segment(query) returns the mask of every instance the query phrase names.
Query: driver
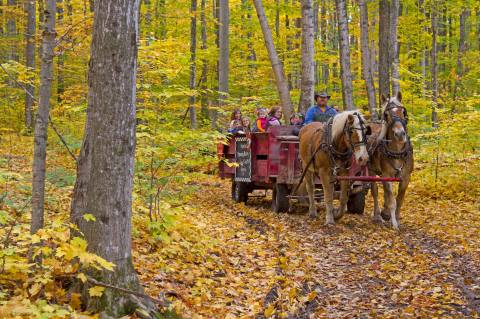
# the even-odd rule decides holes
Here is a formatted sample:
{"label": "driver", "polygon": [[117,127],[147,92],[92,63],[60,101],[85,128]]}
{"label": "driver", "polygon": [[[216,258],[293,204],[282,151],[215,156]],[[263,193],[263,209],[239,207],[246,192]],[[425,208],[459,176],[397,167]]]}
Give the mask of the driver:
{"label": "driver", "polygon": [[326,122],[331,117],[335,116],[338,112],[334,108],[327,105],[330,96],[323,92],[318,94],[316,93],[314,97],[316,104],[312,106],[307,110],[305,118],[304,124],[308,124],[312,122]]}

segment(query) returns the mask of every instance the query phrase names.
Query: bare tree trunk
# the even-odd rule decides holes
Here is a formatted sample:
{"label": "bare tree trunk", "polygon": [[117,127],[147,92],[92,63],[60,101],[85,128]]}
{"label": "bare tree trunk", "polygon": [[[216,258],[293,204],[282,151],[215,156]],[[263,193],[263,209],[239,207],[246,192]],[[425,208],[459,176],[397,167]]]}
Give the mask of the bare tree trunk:
{"label": "bare tree trunk", "polygon": [[378,119],[376,101],[375,89],[371,61],[369,44],[368,15],[368,9],[367,5],[366,0],[359,0],[360,18],[361,45],[362,65],[362,71],[363,77],[365,81],[366,87],[370,113],[373,119]]}
{"label": "bare tree trunk", "polygon": [[197,0],[191,0],[191,7],[190,14],[191,18],[190,39],[190,81],[189,86],[191,90],[189,100],[189,107],[190,123],[192,128],[195,129],[197,128],[197,120],[195,107],[196,99],[196,92],[194,92],[196,88],[196,18],[197,4]]}
{"label": "bare tree trunk", "polygon": [[351,70],[350,63],[350,58],[349,37],[347,17],[346,4],[346,0],[335,0],[338,18],[339,47],[340,51],[341,79],[342,83],[342,94],[344,109],[349,110],[355,109],[353,97],[353,90]]}
{"label": "bare tree trunk", "polygon": [[438,127],[438,118],[436,110],[438,106],[438,75],[437,52],[437,18],[436,5],[435,0],[432,4],[431,17],[432,46],[431,53],[431,65],[432,87],[432,123],[433,127]]}
{"label": "bare tree trunk", "polygon": [[271,32],[268,24],[263,5],[261,0],[253,0],[261,27],[264,38],[265,43],[269,56],[273,71],[275,76],[276,84],[279,95],[282,108],[285,118],[289,119],[293,113],[293,107],[292,102],[290,96],[288,84],[284,72],[283,65],[279,59],[275,48]]}
{"label": "bare tree trunk", "polygon": [[389,5],[388,0],[380,0],[379,3],[379,67],[379,89],[380,105],[381,103],[381,96],[390,96],[390,87],[389,72],[390,66],[389,61]]}
{"label": "bare tree trunk", "polygon": [[[57,60],[57,99],[60,103],[65,89],[64,76],[64,67],[65,53],[63,52],[59,52]],[[57,23],[60,27],[63,23],[64,11],[63,4],[63,0],[57,0],[57,8],[58,18]]]}
{"label": "bare tree trunk", "polygon": [[45,184],[46,158],[46,151],[51,93],[52,89],[53,73],[53,63],[55,43],[55,33],[56,0],[47,0],[45,11],[45,23],[42,35],[41,66],[40,75],[39,102],[38,110],[35,121],[34,140],[34,148],[32,190],[32,207],[31,234],[35,233],[44,226],[44,206]]}
{"label": "bare tree trunk", "polygon": [[44,0],[38,0],[38,6],[39,24],[39,29],[42,29],[43,31],[45,21],[45,17],[44,13],[45,11],[45,7]]}
{"label": "bare tree trunk", "polygon": [[[17,27],[15,15],[14,13],[9,13],[6,25],[7,33],[8,39],[9,37],[7,60],[11,60],[18,61],[19,57],[18,58],[17,45]],[[7,0],[7,5],[11,7],[15,7],[16,5],[16,1],[14,0]]]}
{"label": "bare tree trunk", "polygon": [[391,0],[390,13],[390,41],[389,48],[390,46],[389,56],[391,68],[391,74],[392,96],[396,96],[396,95],[400,90],[400,82],[398,52],[398,41],[397,37],[398,23],[398,19],[399,11],[400,7],[399,0]]}
{"label": "bare tree trunk", "polygon": [[36,0],[27,0],[26,3],[27,18],[26,39],[26,47],[25,52],[26,60],[27,74],[29,81],[26,86],[25,103],[25,124],[28,130],[33,127],[33,117],[32,110],[34,101],[33,97],[35,93],[35,88],[32,82],[35,77],[35,52],[36,18]]}
{"label": "bare tree trunk", "polygon": [[[104,0],[95,2],[95,11],[89,69],[89,89],[87,115],[84,138],[77,168],[77,178],[73,194],[71,220],[78,225],[88,243],[88,250],[115,264],[115,272],[97,271],[89,275],[102,282],[135,291],[143,291],[133,267],[131,249],[132,188],[133,184],[135,149],[137,44],[139,9],[139,0]],[[112,289],[106,289],[101,298],[90,298],[86,294],[84,303],[89,310],[102,313],[102,317],[121,317],[138,305],[139,301]],[[88,222],[83,217],[87,212],[96,218],[96,222]]]}
{"label": "bare tree trunk", "polygon": [[[208,60],[204,57],[202,60],[202,72],[200,80],[201,98],[201,111],[204,118],[208,120],[208,111],[207,88],[207,82],[208,64]],[[205,8],[206,4],[206,0],[201,0],[201,13],[200,17],[201,23],[201,49],[204,55],[206,54],[207,46],[207,24]]]}
{"label": "bare tree trunk", "polygon": [[304,113],[310,107],[313,102],[314,92],[314,43],[313,20],[313,11],[312,0],[302,0],[302,63],[301,86],[301,91],[299,108],[299,112]]}
{"label": "bare tree trunk", "polygon": [[230,18],[229,13],[229,0],[219,0],[219,10],[220,8],[219,17],[219,56],[218,75],[219,107],[224,106],[228,97],[229,89],[229,21]]}
{"label": "bare tree trunk", "polygon": [[455,86],[455,97],[463,93],[457,91],[462,90],[462,78],[466,72],[466,69],[463,63],[463,59],[468,49],[467,37],[468,35],[466,31],[467,20],[470,15],[470,11],[469,8],[463,8],[462,12],[460,16],[460,35],[458,51],[457,62],[457,80]]}
{"label": "bare tree trunk", "polygon": [[276,39],[278,40],[280,36],[280,0],[275,0],[275,31]]}

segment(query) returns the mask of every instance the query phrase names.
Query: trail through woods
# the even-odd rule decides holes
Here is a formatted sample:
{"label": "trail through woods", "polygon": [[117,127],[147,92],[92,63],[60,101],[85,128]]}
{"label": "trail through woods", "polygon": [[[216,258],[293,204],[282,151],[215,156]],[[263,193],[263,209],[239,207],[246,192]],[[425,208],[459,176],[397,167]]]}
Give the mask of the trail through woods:
{"label": "trail through woods", "polygon": [[[480,318],[480,221],[478,198],[465,196],[460,200],[452,200],[453,196],[425,196],[421,180],[415,179],[408,192],[402,215],[403,226],[400,232],[371,222],[371,200],[368,195],[365,216],[347,215],[332,228],[323,227],[323,208],[315,222],[309,219],[304,208],[297,206],[293,214],[275,214],[270,209],[270,196],[249,199],[247,205],[233,203],[230,196],[230,183],[216,177],[199,174],[177,183],[172,182],[171,191],[178,194],[177,199],[164,201],[160,208],[162,231],[156,231],[148,217],[148,211],[137,190],[134,197],[133,216],[134,264],[149,295],[161,299],[162,295],[172,300],[174,309],[182,318],[454,318]],[[75,173],[74,164],[57,144],[48,154],[49,173],[47,177],[46,225],[69,220],[70,199]],[[23,207],[31,178],[32,149],[25,146],[32,140],[11,136],[1,139],[0,172],[9,198],[18,198]],[[28,213],[22,213],[13,240],[21,239],[21,233],[28,233]],[[66,291],[56,287],[57,291],[56,302],[68,303]],[[34,289],[26,284],[25,296]],[[60,268],[54,272],[62,274]]]}
{"label": "trail through woods", "polygon": [[147,290],[154,294],[163,291],[174,291],[182,297],[185,317],[224,318],[250,317],[263,318],[273,316],[280,318],[349,318],[355,317],[475,318],[480,314],[480,238],[479,234],[480,216],[475,213],[474,203],[427,199],[416,193],[413,186],[408,195],[402,220],[402,230],[398,233],[387,227],[370,223],[371,204],[364,216],[347,215],[333,228],[324,228],[322,217],[312,222],[305,213],[275,214],[269,209],[270,197],[250,199],[247,205],[233,203],[230,198],[229,183],[210,179],[200,184],[201,190],[193,197],[184,214],[197,229],[194,242],[174,251],[165,250],[155,258],[143,254],[146,247],[137,247],[137,263],[140,267],[144,282],[150,282]]}

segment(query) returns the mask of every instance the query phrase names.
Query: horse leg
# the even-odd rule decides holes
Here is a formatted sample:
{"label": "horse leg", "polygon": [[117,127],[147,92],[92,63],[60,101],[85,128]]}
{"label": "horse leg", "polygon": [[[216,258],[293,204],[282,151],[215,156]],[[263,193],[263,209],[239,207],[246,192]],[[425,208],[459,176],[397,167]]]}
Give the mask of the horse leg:
{"label": "horse leg", "polygon": [[386,186],[386,182],[382,182],[383,187],[384,191],[384,201],[383,208],[381,211],[381,216],[383,220],[388,221],[390,220],[390,213],[388,209],[387,208],[386,204],[388,200],[387,198],[387,194],[385,191]]}
{"label": "horse leg", "polygon": [[380,208],[378,202],[378,187],[376,183],[374,182],[372,182],[371,187],[371,191],[373,199],[374,204],[373,221],[379,223],[383,223],[383,220],[381,214]]}
{"label": "horse leg", "polygon": [[397,230],[399,229],[399,225],[396,216],[395,212],[396,208],[396,199],[393,192],[393,184],[392,182],[388,182],[384,184],[385,199],[386,197],[385,209],[389,211],[393,228]]}
{"label": "horse leg", "polygon": [[320,171],[320,175],[322,182],[324,197],[325,204],[326,208],[326,224],[327,226],[334,225],[333,204],[333,194],[334,190],[333,185],[330,181],[330,176],[328,168],[327,170],[323,169]]}
{"label": "horse leg", "polygon": [[399,224],[400,218],[400,210],[402,206],[406,191],[409,183],[410,177],[411,176],[407,176],[403,178],[402,179],[399,184],[397,197],[396,198],[396,210],[395,212],[397,221]]}
{"label": "horse leg", "polygon": [[346,206],[348,198],[348,195],[349,181],[342,180],[340,183],[341,192],[340,195],[340,205],[338,211],[334,211],[334,216],[335,220],[338,220],[342,218],[346,210]]}
{"label": "horse leg", "polygon": [[317,217],[317,212],[314,195],[315,193],[314,175],[311,171],[307,171],[305,175],[305,183],[308,195],[309,201],[309,215],[312,219]]}

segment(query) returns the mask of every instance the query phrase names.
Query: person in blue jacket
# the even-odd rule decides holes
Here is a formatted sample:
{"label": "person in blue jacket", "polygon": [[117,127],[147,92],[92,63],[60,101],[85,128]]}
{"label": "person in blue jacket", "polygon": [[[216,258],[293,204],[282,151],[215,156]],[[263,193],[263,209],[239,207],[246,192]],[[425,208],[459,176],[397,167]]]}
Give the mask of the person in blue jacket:
{"label": "person in blue jacket", "polygon": [[312,106],[307,110],[304,123],[305,125],[314,122],[325,122],[331,117],[335,116],[338,112],[334,108],[327,105],[330,96],[323,92],[314,96],[316,104]]}

